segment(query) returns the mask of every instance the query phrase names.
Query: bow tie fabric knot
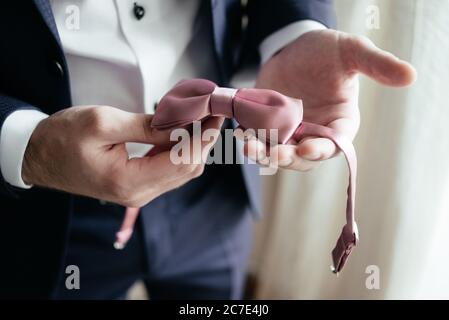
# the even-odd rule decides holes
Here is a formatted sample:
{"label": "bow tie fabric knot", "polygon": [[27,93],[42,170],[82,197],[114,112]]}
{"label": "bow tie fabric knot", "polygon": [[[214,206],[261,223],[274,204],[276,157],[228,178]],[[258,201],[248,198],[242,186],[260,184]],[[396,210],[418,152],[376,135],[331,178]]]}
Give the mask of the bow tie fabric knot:
{"label": "bow tie fabric knot", "polygon": [[194,121],[203,119],[209,116],[223,116],[227,118],[234,118],[243,129],[264,129],[268,131],[272,129],[278,130],[278,143],[286,143],[292,136],[302,121],[303,114],[302,101],[281,94],[275,91],[266,89],[241,89],[221,88],[211,81],[202,79],[182,80],[160,100],[151,124],[153,128],[162,129],[176,128],[189,125]]}
{"label": "bow tie fabric knot", "polygon": [[[235,119],[243,129],[264,129],[268,132],[272,129],[278,130],[278,140],[273,142],[283,144],[290,143],[295,144],[308,136],[317,136],[331,139],[345,156],[349,169],[349,181],[347,191],[346,216],[346,223],[332,253],[333,265],[332,269],[336,273],[340,272],[345,264],[350,253],[358,241],[358,229],[355,220],[355,199],[357,162],[355,150],[351,141],[331,128],[316,124],[303,121],[303,106],[301,100],[289,97],[275,91],[266,89],[242,89],[222,88],[210,81],[202,79],[181,80],[160,100],[152,120],[151,127],[161,130],[169,130],[187,126],[195,121],[202,120],[210,116],[222,116]],[[118,249],[123,248],[131,236],[135,222],[139,212],[139,208],[127,208],[121,228],[116,234],[116,241],[113,245]]]}

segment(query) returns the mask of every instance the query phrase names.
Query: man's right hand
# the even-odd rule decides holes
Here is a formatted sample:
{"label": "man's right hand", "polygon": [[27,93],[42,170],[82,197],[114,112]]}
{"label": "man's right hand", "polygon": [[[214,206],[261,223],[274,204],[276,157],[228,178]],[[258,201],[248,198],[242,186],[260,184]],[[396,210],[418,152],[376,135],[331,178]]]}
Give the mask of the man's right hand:
{"label": "man's right hand", "polygon": [[[22,178],[26,183],[87,196],[133,207],[140,207],[162,194],[178,187],[201,174],[204,169],[204,164],[173,164],[170,160],[170,151],[164,151],[150,157],[128,159],[125,142],[135,142],[166,146],[170,145],[169,132],[150,128],[152,115],[129,113],[116,108],[104,106],[82,106],[65,109],[40,122],[33,132],[25,153],[22,169]],[[202,131],[211,128],[219,129],[224,121],[222,117],[213,117],[202,123]],[[203,148],[212,148],[213,142],[201,142]],[[195,144],[194,140],[202,137],[193,137],[190,142]]]}

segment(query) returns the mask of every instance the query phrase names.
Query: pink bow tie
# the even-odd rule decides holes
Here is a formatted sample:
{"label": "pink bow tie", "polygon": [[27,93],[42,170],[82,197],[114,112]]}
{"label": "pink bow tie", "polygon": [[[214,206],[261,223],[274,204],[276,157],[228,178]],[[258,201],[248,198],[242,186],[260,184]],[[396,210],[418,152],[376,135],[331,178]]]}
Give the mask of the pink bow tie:
{"label": "pink bow tie", "polygon": [[[346,223],[332,253],[333,263],[333,270],[336,274],[341,271],[348,257],[358,240],[358,231],[354,216],[355,193],[357,164],[355,150],[350,140],[328,127],[302,121],[303,114],[302,101],[281,94],[273,90],[259,89],[241,89],[221,88],[211,81],[200,79],[182,80],[170,90],[160,101],[151,123],[152,127],[162,130],[186,126],[197,120],[201,120],[211,116],[222,116],[235,119],[243,129],[267,129],[278,129],[278,143],[284,144],[288,143],[296,144],[305,136],[318,136],[331,139],[344,154],[349,167],[349,183],[347,193],[346,216]],[[139,208],[127,208],[124,220],[120,230],[116,236],[115,248],[123,248],[132,234],[134,224],[139,212]]]}

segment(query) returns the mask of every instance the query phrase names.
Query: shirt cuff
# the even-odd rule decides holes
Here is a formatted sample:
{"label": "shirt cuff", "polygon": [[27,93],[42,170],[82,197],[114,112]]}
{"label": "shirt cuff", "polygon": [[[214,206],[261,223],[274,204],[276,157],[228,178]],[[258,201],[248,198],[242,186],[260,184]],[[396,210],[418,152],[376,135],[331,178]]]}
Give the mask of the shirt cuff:
{"label": "shirt cuff", "polygon": [[37,110],[17,110],[8,116],[3,123],[0,133],[0,167],[4,180],[13,186],[26,189],[33,187],[25,183],[22,178],[22,168],[23,158],[30,138],[34,130],[39,123],[39,122],[48,117],[48,115]]}
{"label": "shirt cuff", "polygon": [[259,51],[261,58],[261,63],[263,64],[284,47],[302,35],[310,31],[327,29],[327,27],[321,23],[314,20],[303,20],[294,22],[273,33],[263,40],[259,47]]}

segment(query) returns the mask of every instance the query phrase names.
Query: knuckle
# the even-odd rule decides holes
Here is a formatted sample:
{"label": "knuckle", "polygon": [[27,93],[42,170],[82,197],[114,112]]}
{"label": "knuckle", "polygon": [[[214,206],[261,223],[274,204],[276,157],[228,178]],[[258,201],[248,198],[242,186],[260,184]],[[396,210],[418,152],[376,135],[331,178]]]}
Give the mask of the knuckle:
{"label": "knuckle", "polygon": [[151,122],[152,116],[148,115],[144,115],[144,119],[142,122],[143,131],[145,136],[145,139],[148,141],[152,141],[153,137],[159,133],[151,126]]}
{"label": "knuckle", "polygon": [[195,167],[195,165],[189,164],[180,164],[182,165],[178,165],[177,170],[177,174],[181,175],[182,176],[186,175],[190,175],[193,171]]}
{"label": "knuckle", "polygon": [[89,132],[92,133],[100,134],[108,131],[110,126],[110,122],[107,118],[107,107],[103,106],[96,106],[91,108],[86,113],[85,120],[85,124]]}
{"label": "knuckle", "polygon": [[360,53],[363,52],[364,48],[369,47],[375,47],[373,41],[367,37],[362,35],[352,36],[348,36],[346,35],[341,37],[344,41],[340,43],[345,44],[340,48],[341,52],[340,53],[342,60],[346,66],[347,69],[352,70],[357,69],[361,57]]}
{"label": "knuckle", "polygon": [[199,165],[197,166],[196,167],[192,172],[192,176],[195,178],[199,177],[203,174],[204,170],[204,165]]}
{"label": "knuckle", "polygon": [[371,46],[375,44],[374,43],[371,39],[364,35],[360,35],[358,36],[357,37],[357,38],[359,42],[359,44],[363,44]]}
{"label": "knuckle", "polygon": [[358,49],[366,45],[371,45],[373,42],[367,37],[363,35],[356,35],[354,36],[346,36],[345,38],[352,50],[357,49]]}

